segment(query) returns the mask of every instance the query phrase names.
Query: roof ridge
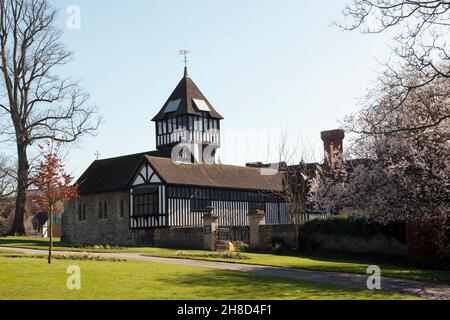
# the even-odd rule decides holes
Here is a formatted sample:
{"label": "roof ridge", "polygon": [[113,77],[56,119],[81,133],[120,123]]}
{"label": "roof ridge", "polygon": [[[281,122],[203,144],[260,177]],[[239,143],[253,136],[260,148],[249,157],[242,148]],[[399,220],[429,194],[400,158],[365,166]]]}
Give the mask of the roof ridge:
{"label": "roof ridge", "polygon": [[[250,169],[255,170],[259,170],[260,168],[255,167],[251,167],[240,165],[233,164],[213,163],[209,163],[204,162],[195,164],[189,163],[179,163],[179,165],[202,165],[221,166],[232,167]],[[171,161],[171,158],[164,157],[151,155],[145,155],[145,157],[150,158],[157,158],[169,161]]]}
{"label": "roof ridge", "polygon": [[107,158],[94,160],[93,163],[95,162],[99,162],[109,160],[123,158],[132,156],[145,155],[148,153],[150,153],[153,151],[147,151],[145,152],[140,152],[129,154]]}

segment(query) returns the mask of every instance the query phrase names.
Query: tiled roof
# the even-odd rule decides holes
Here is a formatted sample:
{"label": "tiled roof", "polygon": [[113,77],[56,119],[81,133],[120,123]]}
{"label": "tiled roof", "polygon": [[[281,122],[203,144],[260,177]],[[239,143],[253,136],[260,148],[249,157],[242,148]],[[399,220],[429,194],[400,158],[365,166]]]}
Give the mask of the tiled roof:
{"label": "tiled roof", "polygon": [[242,189],[281,192],[282,188],[281,174],[271,175],[262,175],[260,169],[256,168],[218,164],[176,164],[170,158],[166,158],[150,156],[146,156],[151,165],[162,179],[168,184],[181,185],[201,186],[217,188]]}
{"label": "tiled roof", "polygon": [[210,187],[216,188],[237,189],[272,191],[278,192],[282,190],[281,174],[271,175],[261,175],[260,169],[255,168],[218,164],[174,164],[170,158],[163,157],[156,151],[152,151],[107,159],[94,161],[78,180],[80,194],[99,193],[127,190],[142,161],[147,160],[164,182],[168,184]]}
{"label": "tiled roof", "polygon": [[146,152],[99,160],[94,161],[77,181],[79,188],[79,194],[109,192],[125,190],[128,188],[129,183],[141,162],[146,154],[158,154],[157,150]]}
{"label": "tiled roof", "polygon": [[194,105],[193,99],[203,100],[210,109],[207,113],[214,119],[224,119],[214,108],[200,90],[186,72],[184,76],[181,80],[175,89],[161,109],[158,113],[151,121],[157,121],[163,119],[167,114],[164,112],[169,103],[172,101],[180,100],[180,103],[177,109],[173,114],[173,116],[177,116],[189,114],[199,116],[203,113],[197,109]]}

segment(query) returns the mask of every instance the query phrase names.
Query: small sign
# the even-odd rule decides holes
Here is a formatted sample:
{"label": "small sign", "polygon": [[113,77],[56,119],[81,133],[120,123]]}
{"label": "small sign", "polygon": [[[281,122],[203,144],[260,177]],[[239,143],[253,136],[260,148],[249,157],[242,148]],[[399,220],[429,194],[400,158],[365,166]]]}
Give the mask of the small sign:
{"label": "small sign", "polygon": [[208,226],[204,226],[203,231],[204,234],[208,235],[212,233],[211,230],[212,232],[211,227],[211,225],[206,225]]}

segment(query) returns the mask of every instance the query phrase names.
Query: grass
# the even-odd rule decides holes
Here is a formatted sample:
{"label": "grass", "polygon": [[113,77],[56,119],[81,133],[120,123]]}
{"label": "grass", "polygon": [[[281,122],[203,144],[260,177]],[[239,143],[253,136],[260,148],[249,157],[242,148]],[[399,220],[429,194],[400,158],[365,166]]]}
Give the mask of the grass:
{"label": "grass", "polygon": [[[8,258],[0,255],[0,300],[25,300],[34,299],[45,300],[49,299],[66,300],[141,299],[164,300],[187,299],[191,300],[202,299],[208,300],[245,299],[251,300],[260,299],[337,299],[341,300],[350,299],[414,299],[414,297],[392,293],[349,288],[345,286],[313,283],[309,282],[269,277],[256,274],[187,266],[137,261],[115,262],[80,261],[55,260],[52,265],[48,265],[44,259],[24,258]],[[66,284],[68,275],[66,271],[69,265],[78,265],[81,270],[81,290],[68,290]]]}
{"label": "grass", "polygon": [[[374,263],[369,261],[319,257],[278,255],[268,254],[246,253],[242,254],[247,259],[228,259],[211,256],[209,252],[198,250],[182,250],[182,254],[179,254],[179,250],[173,249],[151,248],[126,248],[122,250],[110,249],[85,249],[67,246],[57,241],[55,243],[55,250],[98,252],[134,252],[141,253],[148,256],[191,259],[235,263],[240,263],[281,267],[295,268],[318,271],[343,272],[361,274],[366,274],[367,267],[372,264],[379,265],[383,276],[416,280],[416,281],[450,283],[450,272],[446,271],[441,271],[427,270],[404,266],[400,266],[389,264]],[[18,247],[40,249],[46,249],[48,244],[47,239],[24,237],[8,237],[6,238],[0,238],[0,246]]]}
{"label": "grass", "polygon": [[180,254],[175,250],[168,252],[168,249],[164,249],[154,248],[154,252],[143,254],[147,256],[178,258],[237,263],[259,265],[281,267],[294,268],[317,271],[342,272],[360,274],[367,274],[367,267],[372,264],[378,265],[381,269],[382,276],[407,279],[426,282],[450,283],[450,272],[444,271],[427,270],[408,267],[366,262],[362,261],[352,261],[334,258],[294,256],[250,253],[242,254],[249,259],[227,259],[211,257],[199,255],[198,251],[184,251]]}

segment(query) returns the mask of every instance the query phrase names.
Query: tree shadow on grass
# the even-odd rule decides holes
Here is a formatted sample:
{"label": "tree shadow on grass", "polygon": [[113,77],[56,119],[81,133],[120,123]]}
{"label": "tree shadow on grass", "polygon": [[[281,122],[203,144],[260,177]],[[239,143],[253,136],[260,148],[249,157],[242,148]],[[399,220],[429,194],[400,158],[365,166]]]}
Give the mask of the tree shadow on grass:
{"label": "tree shadow on grass", "polygon": [[323,283],[317,283],[284,278],[265,276],[254,273],[207,269],[200,276],[182,275],[175,278],[169,278],[162,280],[169,286],[181,286],[189,288],[196,291],[194,294],[197,299],[233,300],[240,299],[250,300],[261,299],[336,299],[340,300],[351,299],[376,299],[399,298],[399,295],[381,292],[375,292],[364,289],[358,289],[346,286]]}
{"label": "tree shadow on grass", "polygon": [[[40,238],[41,240],[35,239],[37,240],[27,239],[14,239],[4,238],[0,238],[0,246],[3,245],[15,245],[34,246],[40,246],[44,247],[48,246],[48,242]],[[55,241],[54,245],[59,245],[60,243]]]}

